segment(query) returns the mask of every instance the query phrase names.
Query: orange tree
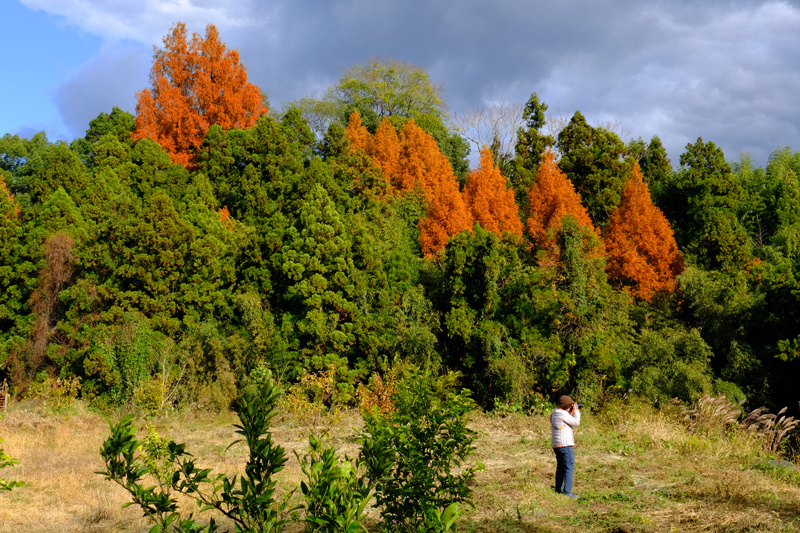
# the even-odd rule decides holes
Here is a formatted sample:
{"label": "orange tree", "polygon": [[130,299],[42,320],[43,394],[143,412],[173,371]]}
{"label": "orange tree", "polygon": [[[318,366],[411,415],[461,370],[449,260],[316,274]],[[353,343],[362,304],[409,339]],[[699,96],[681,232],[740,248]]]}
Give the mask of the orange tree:
{"label": "orange tree", "polygon": [[492,152],[484,147],[481,151],[480,167],[468,174],[464,191],[465,200],[475,220],[488,230],[500,236],[506,231],[518,236],[522,236],[522,224],[519,217],[519,210],[514,197],[514,190],[508,187],[506,180],[495,163]]}
{"label": "orange tree", "polygon": [[377,128],[372,140],[371,154],[375,163],[382,169],[387,178],[397,174],[399,167],[399,163],[401,142],[396,129],[387,118],[384,117]]}
{"label": "orange tree", "polygon": [[239,56],[237,50],[228,50],[220,40],[218,31],[214,25],[207,25],[205,39],[194,33],[188,41],[185,24],[179,22],[164,39],[164,48],[155,48],[154,59],[150,74],[150,87],[137,93],[137,114],[133,139],[151,138],[160,144],[174,162],[193,167],[196,162],[196,152],[211,125],[217,124],[224,129],[250,127],[267,111],[258,87],[248,82],[245,67],[239,63]]}
{"label": "orange tree", "polygon": [[683,258],[677,247],[672,230],[665,216],[652,202],[649,190],[643,179],[638,163],[634,163],[633,171],[624,191],[620,205],[611,215],[604,237],[608,258],[606,269],[611,279],[620,285],[628,287],[631,293],[637,298],[651,300],[655,291],[672,292],[676,286],[676,277],[684,268]]}
{"label": "orange tree", "polygon": [[[7,188],[2,174],[0,174],[0,212],[7,218],[18,218],[21,209],[14,203],[14,196]],[[7,203],[3,201],[3,197],[7,198]]]}
{"label": "orange tree", "polygon": [[527,225],[529,234],[537,245],[543,248],[554,242],[554,234],[561,226],[563,217],[568,214],[573,215],[579,224],[591,228],[596,232],[586,209],[581,203],[580,197],[567,177],[560,169],[555,161],[555,156],[549,149],[544,155],[538,170],[536,179],[529,191],[530,216]]}
{"label": "orange tree", "polygon": [[410,189],[418,184],[422,189],[428,202],[426,215],[419,223],[421,248],[424,254],[429,256],[444,249],[449,238],[464,230],[472,227],[472,218],[462,198],[453,170],[447,157],[440,151],[434,138],[410,120],[403,129],[403,139],[398,173],[393,184],[400,190]]}
{"label": "orange tree", "polygon": [[442,251],[450,237],[473,226],[473,218],[462,197],[456,178],[449,160],[441,151],[434,137],[417,125],[413,119],[407,120],[399,137],[389,119],[383,120],[372,137],[361,123],[360,116],[356,110],[350,117],[346,131],[353,151],[364,150],[383,171],[388,182],[396,192],[401,193],[420,187],[427,203],[426,215],[419,221],[421,251],[427,256]]}
{"label": "orange tree", "polygon": [[360,149],[371,155],[371,148],[372,140],[369,132],[362,122],[360,113],[358,111],[354,111],[350,117],[345,131],[350,141],[352,150],[356,151]]}

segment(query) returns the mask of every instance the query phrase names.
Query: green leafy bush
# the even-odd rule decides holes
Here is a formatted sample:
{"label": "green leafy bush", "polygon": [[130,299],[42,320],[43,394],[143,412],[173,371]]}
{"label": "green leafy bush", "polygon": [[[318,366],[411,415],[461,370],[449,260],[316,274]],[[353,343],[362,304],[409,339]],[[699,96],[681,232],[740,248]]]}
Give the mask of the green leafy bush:
{"label": "green leafy bush", "polygon": [[81,379],[76,376],[67,378],[53,377],[49,376],[46,371],[42,371],[37,374],[36,378],[31,384],[29,392],[29,396],[40,400],[45,407],[56,413],[62,413],[68,410],[72,406],[73,402],[77,397],[82,387]]}
{"label": "green leafy bush", "polygon": [[376,500],[387,530],[407,532],[430,531],[448,531],[461,513],[459,504],[465,503],[470,505],[471,487],[475,472],[482,468],[482,464],[466,465],[467,461],[476,449],[473,444],[478,434],[466,426],[465,417],[474,407],[469,391],[457,388],[458,373],[450,373],[442,377],[436,377],[426,372],[412,371],[398,386],[393,397],[395,412],[387,414],[375,410],[364,414],[365,422],[361,458],[376,489]]}
{"label": "green leafy bush", "polygon": [[[128,415],[111,428],[112,434],[103,444],[101,455],[105,463],[105,470],[97,472],[121,486],[130,493],[132,500],[157,525],[150,531],[218,531],[219,527],[212,517],[207,526],[195,521],[192,515],[185,517],[181,514],[175,494],[181,493],[195,500],[201,511],[215,509],[234,523],[237,532],[280,532],[287,521],[285,517],[291,510],[288,503],[291,492],[281,501],[276,500],[274,475],[283,469],[287,459],[284,449],[272,442],[269,424],[274,416],[278,390],[268,383],[258,393],[239,400],[237,407],[240,423],[235,426],[242,439],[232,444],[244,441],[250,451],[244,474],[228,477],[221,474],[212,477],[210,469],[198,469],[184,445],[165,441],[151,434],[144,442],[136,439],[137,430],[132,427],[133,415]],[[165,463],[172,466],[171,474],[165,471]],[[159,483],[156,487],[149,484],[152,477]]]}
{"label": "green leafy bush", "polygon": [[366,531],[362,523],[366,515],[365,509],[371,498],[371,486],[364,475],[359,476],[359,463],[354,464],[346,455],[343,461],[339,461],[332,447],[324,448],[321,440],[313,436],[309,439],[311,451],[302,458],[297,456],[307,480],[301,483],[301,489],[306,501],[306,532],[353,533],[357,531]]}
{"label": "green leafy bush", "polygon": [[643,330],[640,337],[640,357],[631,379],[631,391],[662,404],[668,404],[671,399],[676,397],[683,401],[691,402],[706,394],[713,392],[713,375],[710,363],[713,353],[697,328],[689,330],[682,327],[669,327],[656,330]]}

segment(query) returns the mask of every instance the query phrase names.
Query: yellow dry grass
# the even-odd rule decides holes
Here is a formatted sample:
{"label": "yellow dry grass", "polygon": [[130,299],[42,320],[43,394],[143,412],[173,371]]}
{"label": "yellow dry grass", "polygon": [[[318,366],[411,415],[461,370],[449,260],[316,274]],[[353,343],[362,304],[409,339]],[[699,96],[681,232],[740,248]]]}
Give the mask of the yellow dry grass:
{"label": "yellow dry grass", "polygon": [[[575,502],[552,492],[554,460],[550,447],[547,417],[515,415],[503,418],[486,414],[471,415],[470,425],[480,432],[476,456],[486,467],[477,475],[474,491],[475,508],[462,517],[457,531],[486,532],[800,532],[800,476],[790,471],[777,472],[760,466],[769,462],[753,437],[742,433],[702,435],[689,432],[676,417],[642,406],[620,406],[611,413],[594,416],[587,413],[577,434],[575,490],[582,497]],[[13,405],[0,421],[0,438],[7,453],[21,462],[16,468],[0,471],[0,477],[22,480],[26,485],[0,495],[0,532],[75,532],[146,531],[150,525],[135,507],[121,508],[128,500],[124,490],[93,472],[103,468],[98,452],[109,431],[106,419],[77,405],[66,414],[56,415],[34,405]],[[161,436],[184,442],[202,466],[230,474],[241,470],[247,454],[243,445],[226,448],[234,439],[235,415],[186,412],[151,421]],[[362,421],[355,412],[305,422],[288,415],[275,420],[272,437],[286,448],[290,459],[286,469],[277,476],[283,494],[299,486],[303,475],[292,451],[305,452],[308,434],[326,434],[341,454],[358,455],[357,435]],[[372,508],[369,522],[374,525],[379,515]],[[301,524],[294,524],[286,531],[300,531]]]}
{"label": "yellow dry grass", "polygon": [[35,410],[11,407],[0,424],[0,433],[6,453],[20,461],[16,468],[4,470],[2,476],[23,481],[26,485],[0,496],[0,531],[7,532],[23,531],[36,532],[54,531],[77,532],[128,530],[143,530],[147,524],[133,508],[120,508],[126,501],[126,495],[112,487],[94,472],[101,469],[102,465],[98,452],[108,430],[108,425],[101,417],[88,413],[66,417],[44,416]]}

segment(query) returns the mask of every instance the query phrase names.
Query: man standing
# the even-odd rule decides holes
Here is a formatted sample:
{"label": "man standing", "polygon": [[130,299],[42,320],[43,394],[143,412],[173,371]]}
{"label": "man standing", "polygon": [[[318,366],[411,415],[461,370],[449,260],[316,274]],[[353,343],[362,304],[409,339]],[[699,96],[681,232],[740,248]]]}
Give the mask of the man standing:
{"label": "man standing", "polygon": [[579,497],[572,492],[573,476],[575,462],[574,451],[574,439],[573,428],[580,425],[580,412],[575,403],[569,396],[564,395],[559,398],[557,407],[551,415],[550,420],[552,432],[551,445],[557,458],[557,467],[555,477],[555,492],[574,498]]}

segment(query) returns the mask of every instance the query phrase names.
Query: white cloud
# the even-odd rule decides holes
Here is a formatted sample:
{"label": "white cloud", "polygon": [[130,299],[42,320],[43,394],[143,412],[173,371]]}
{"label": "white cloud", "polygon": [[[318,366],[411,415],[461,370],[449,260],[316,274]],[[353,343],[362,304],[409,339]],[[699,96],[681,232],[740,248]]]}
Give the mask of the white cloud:
{"label": "white cloud", "polygon": [[207,24],[213,23],[221,30],[247,27],[259,24],[264,21],[251,17],[255,0],[33,0],[20,0],[29,8],[65,18],[70,23],[84,31],[101,37],[108,43],[130,40],[148,45],[157,44],[173,24],[179,21],[185,22],[190,31],[201,32]]}

